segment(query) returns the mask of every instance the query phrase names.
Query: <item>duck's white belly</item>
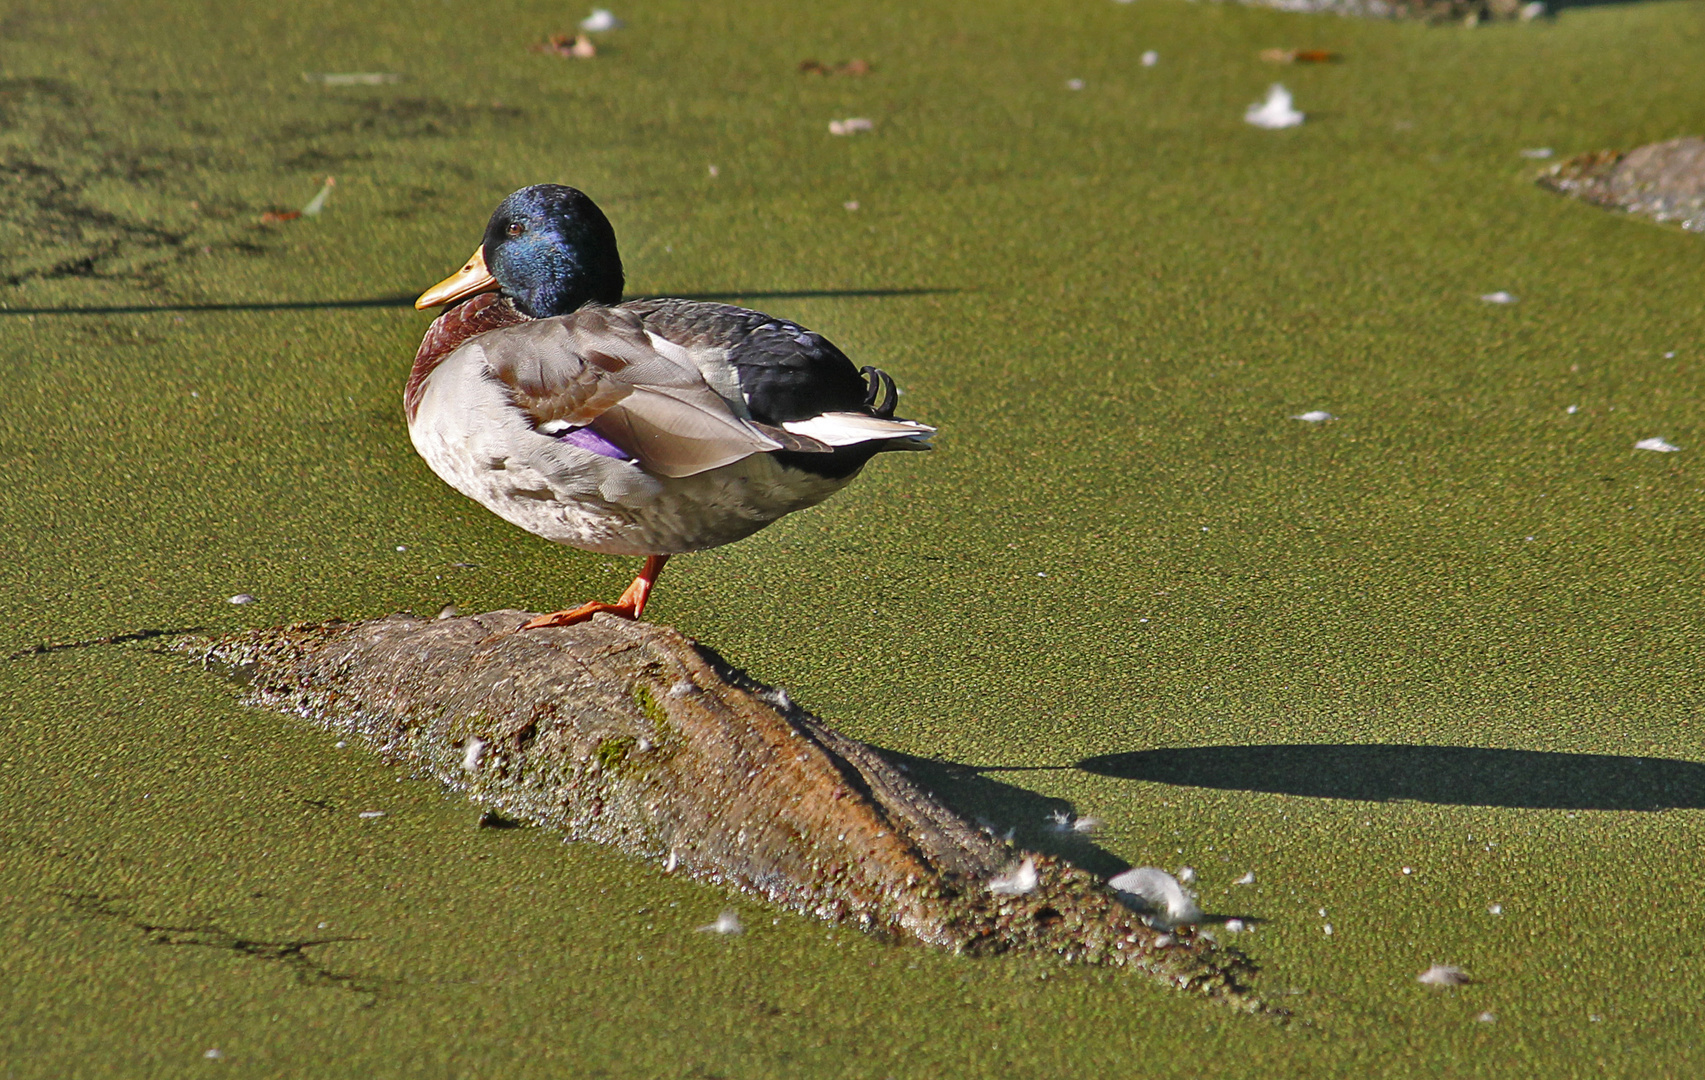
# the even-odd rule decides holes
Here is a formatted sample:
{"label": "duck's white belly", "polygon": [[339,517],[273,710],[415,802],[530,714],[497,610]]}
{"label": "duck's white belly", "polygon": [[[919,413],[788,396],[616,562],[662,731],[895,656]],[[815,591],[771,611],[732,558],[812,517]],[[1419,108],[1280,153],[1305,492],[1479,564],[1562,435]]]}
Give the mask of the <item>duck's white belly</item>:
{"label": "duck's white belly", "polygon": [[422,388],[410,433],[415,448],[440,478],[506,520],[543,538],[587,550],[619,555],[675,554],[713,547],[743,538],[788,513],[818,503],[851,481],[852,477],[829,479],[782,467],[769,454],[757,454],[690,477],[666,478],[647,473],[636,464],[599,455],[537,432],[508,400],[506,392],[465,354],[451,357],[433,372]]}

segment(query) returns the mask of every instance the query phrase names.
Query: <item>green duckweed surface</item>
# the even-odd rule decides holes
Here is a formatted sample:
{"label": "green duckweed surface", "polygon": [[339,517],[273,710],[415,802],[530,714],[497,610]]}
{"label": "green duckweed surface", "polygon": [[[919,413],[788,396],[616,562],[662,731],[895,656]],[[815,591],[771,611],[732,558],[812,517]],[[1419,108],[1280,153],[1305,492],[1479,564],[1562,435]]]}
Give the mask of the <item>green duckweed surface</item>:
{"label": "green duckweed surface", "polygon": [[[6,1076],[811,1077],[1661,1076],[1705,1069],[1695,1013],[1705,985],[1698,878],[1705,831],[1701,522],[1705,240],[1547,194],[1524,147],[1574,153],[1705,132],[1705,4],[1679,1],[1572,8],[1533,24],[1441,29],[1171,0],[809,5],[633,0],[593,62],[528,51],[585,13],[556,3],[69,4],[14,0],[0,10],[0,652],[150,629],[228,628],[412,610],[551,607],[620,591],[633,563],[560,549],[515,530],[440,484],[409,449],[398,394],[427,317],[399,302],[462,264],[497,198],[526,182],[573,182],[616,222],[634,293],[721,294],[803,321],[900,381],[905,413],[941,425],[938,451],[879,460],[848,492],[734,547],[672,562],[651,610],[865,740],[908,754],[1013,770],[988,776],[1098,818],[1107,861],[1196,868],[1205,908],[1254,921],[1239,941],[1297,1022],[1256,1021],[1118,974],[894,948],[755,905],[544,831],[476,829],[474,807],[299,722],[237,706],[232,687],[142,643],[39,652],[0,663],[0,1066]],[[1257,131],[1241,115],[1279,77],[1310,118],[1300,129]],[[1342,64],[1273,68],[1256,54],[1269,46],[1337,50]],[[261,225],[262,212],[305,205],[329,174],[337,179],[321,216]],[[1463,966],[1477,981],[1447,990],[1414,981],[1432,963]],[[870,61],[867,77],[802,75],[804,59]],[[378,86],[305,81],[303,73],[398,73]],[[746,935],[695,933],[733,905]],[[837,139],[828,121],[867,116],[873,131]]]}

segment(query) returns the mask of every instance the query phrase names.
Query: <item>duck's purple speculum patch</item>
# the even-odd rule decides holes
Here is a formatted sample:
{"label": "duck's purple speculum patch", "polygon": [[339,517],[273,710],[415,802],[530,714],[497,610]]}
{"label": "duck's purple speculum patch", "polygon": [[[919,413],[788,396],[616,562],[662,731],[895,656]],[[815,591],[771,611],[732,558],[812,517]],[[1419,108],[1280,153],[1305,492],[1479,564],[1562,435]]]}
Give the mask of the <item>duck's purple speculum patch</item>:
{"label": "duck's purple speculum patch", "polygon": [[566,442],[588,451],[604,456],[620,460],[631,460],[631,455],[590,428],[578,428],[561,436],[560,441]]}

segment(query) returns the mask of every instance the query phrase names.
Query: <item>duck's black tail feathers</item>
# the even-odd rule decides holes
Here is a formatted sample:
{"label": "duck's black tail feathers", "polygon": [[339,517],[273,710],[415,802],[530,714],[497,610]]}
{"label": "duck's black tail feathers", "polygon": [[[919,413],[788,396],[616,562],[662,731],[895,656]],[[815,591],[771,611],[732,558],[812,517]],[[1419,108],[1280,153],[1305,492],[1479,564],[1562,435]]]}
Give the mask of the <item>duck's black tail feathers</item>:
{"label": "duck's black tail feathers", "polygon": [[895,380],[885,372],[873,366],[866,365],[861,370],[861,374],[867,379],[868,387],[864,405],[876,416],[884,418],[892,418],[898,402],[899,393]]}

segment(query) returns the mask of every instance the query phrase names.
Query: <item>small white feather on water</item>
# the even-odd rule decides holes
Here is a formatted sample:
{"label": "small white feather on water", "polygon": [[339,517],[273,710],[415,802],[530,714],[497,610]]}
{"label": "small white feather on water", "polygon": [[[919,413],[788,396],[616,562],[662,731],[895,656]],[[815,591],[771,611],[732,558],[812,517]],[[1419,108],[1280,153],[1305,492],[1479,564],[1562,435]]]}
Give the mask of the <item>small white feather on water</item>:
{"label": "small white feather on water", "polygon": [[1466,985],[1472,980],[1463,969],[1449,965],[1440,965],[1434,964],[1417,976],[1417,981],[1425,985],[1440,986],[1459,986]]}
{"label": "small white feather on water", "polygon": [[1101,824],[1098,818],[1086,816],[1074,816],[1064,811],[1053,811],[1049,817],[1050,828],[1056,832],[1086,834],[1094,832]]}
{"label": "small white feather on water", "polygon": [[1262,102],[1250,105],[1246,110],[1245,121],[1251,125],[1270,130],[1294,127],[1303,123],[1306,115],[1294,108],[1292,94],[1281,84],[1276,83],[1269,87],[1266,99]]}
{"label": "small white feather on water", "polygon": [[1313,410],[1291,416],[1292,419],[1310,423],[1321,423],[1336,419],[1335,415],[1323,410]]}
{"label": "small white feather on water", "polygon": [[257,603],[257,598],[251,594],[245,593],[240,593],[230,597],[228,601],[230,604],[239,606]]}
{"label": "small white feather on water", "polygon": [[1256,879],[1253,871],[1249,871],[1231,883],[1235,885],[1250,885],[1254,884]]}
{"label": "small white feather on water", "polygon": [[1158,52],[1154,50],[1148,50],[1141,54],[1140,61],[1143,67],[1152,67],[1158,64],[1160,57]]}
{"label": "small white feather on water", "polygon": [[579,29],[588,32],[602,32],[618,29],[625,24],[609,10],[601,8],[595,8],[590,15],[579,23]]}
{"label": "small white feather on water", "polygon": [[1483,302],[1500,305],[1506,305],[1516,303],[1519,298],[1506,291],[1500,290],[1487,294],[1483,294],[1479,297]]}
{"label": "small white feather on water", "polygon": [[1203,915],[1194,895],[1185,889],[1174,876],[1156,867],[1135,867],[1109,879],[1107,884],[1125,902],[1135,910],[1148,916],[1152,924],[1162,929],[1169,929],[1177,925],[1199,922]]}
{"label": "small white feather on water", "polygon": [[1682,448],[1672,444],[1659,437],[1654,437],[1637,441],[1634,449],[1667,453],[1679,452]]}
{"label": "small white feather on water", "polygon": [[402,81],[403,76],[398,73],[374,72],[355,72],[353,73],[303,73],[303,79],[307,82],[331,86],[376,85],[394,84]]}
{"label": "small white feather on water", "polygon": [[722,935],[738,935],[744,933],[744,928],[735,910],[731,908],[723,910],[714,922],[697,928],[697,932],[706,933],[714,933]]}
{"label": "small white feather on water", "polygon": [[873,130],[874,124],[871,119],[860,117],[852,117],[840,120],[831,120],[828,125],[829,133],[835,136],[847,136],[860,132],[867,132]]}
{"label": "small white feather on water", "polygon": [[1023,895],[1034,891],[1039,883],[1039,877],[1033,859],[1025,858],[1020,865],[1006,874],[992,879],[989,883],[989,890],[998,895]]}
{"label": "small white feather on water", "polygon": [[484,740],[476,737],[468,739],[465,745],[462,765],[465,771],[471,773],[477,771],[487,744]]}
{"label": "small white feather on water", "polygon": [[335,185],[335,177],[327,176],[321,189],[310,202],[303,207],[301,212],[303,216],[317,216],[324,209],[331,190]]}
{"label": "small white feather on water", "polygon": [[1551,158],[1554,152],[1552,148],[1548,147],[1539,147],[1537,148],[1528,148],[1520,151],[1520,155],[1524,158],[1536,160],[1541,160]]}

